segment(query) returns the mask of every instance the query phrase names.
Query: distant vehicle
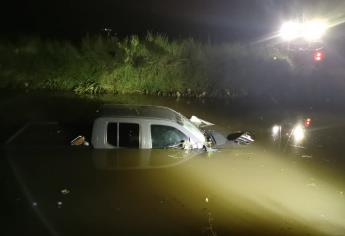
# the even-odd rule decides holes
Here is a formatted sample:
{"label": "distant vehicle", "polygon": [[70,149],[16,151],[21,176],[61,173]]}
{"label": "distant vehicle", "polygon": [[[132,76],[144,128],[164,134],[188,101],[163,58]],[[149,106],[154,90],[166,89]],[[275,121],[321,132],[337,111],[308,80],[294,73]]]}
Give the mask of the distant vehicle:
{"label": "distant vehicle", "polygon": [[[225,135],[213,130],[206,129],[206,127],[212,126],[213,124],[193,116],[189,119],[177,112],[169,108],[161,106],[119,105],[104,105],[101,110],[99,117],[94,120],[91,135],[91,144],[94,149],[121,149],[125,148],[136,149],[163,149],[168,148],[191,149],[202,149],[207,150],[224,147],[228,144],[248,144],[254,141],[251,135],[245,132],[238,132]],[[63,127],[59,128],[58,123],[48,123],[51,125],[46,127],[42,124],[36,127],[32,124],[29,124],[9,139],[8,144],[15,143],[21,139],[27,142],[34,140],[33,136],[38,136],[38,140],[43,143],[49,140],[57,144],[66,142],[60,142],[68,137],[68,132],[63,130]],[[89,146],[89,144],[83,135],[78,136],[69,143],[76,146],[83,145]],[[24,138],[26,131],[31,131],[30,140]],[[45,130],[48,133],[44,134]],[[64,134],[63,138],[60,137]],[[44,133],[39,132],[40,130]]]}
{"label": "distant vehicle", "polygon": [[285,50],[290,59],[294,61],[296,65],[301,65],[312,64],[317,65],[323,62],[325,58],[325,50],[323,42],[314,42],[298,41],[294,41],[296,42],[291,42],[285,45],[284,46],[282,50]]}
{"label": "distant vehicle", "polygon": [[306,20],[295,20],[286,22],[282,25],[280,30],[279,35],[282,41],[280,50],[286,51],[290,59],[294,61],[296,65],[303,65],[312,63],[316,65],[322,62],[325,58],[325,47],[323,37],[326,33],[329,26],[326,20],[318,19]]}

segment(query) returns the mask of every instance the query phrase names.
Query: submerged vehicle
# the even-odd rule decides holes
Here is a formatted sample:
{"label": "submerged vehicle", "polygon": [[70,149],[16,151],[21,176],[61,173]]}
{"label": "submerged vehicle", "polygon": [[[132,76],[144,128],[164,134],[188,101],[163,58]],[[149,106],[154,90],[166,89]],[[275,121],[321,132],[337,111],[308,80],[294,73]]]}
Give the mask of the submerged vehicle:
{"label": "submerged vehicle", "polygon": [[[177,112],[169,108],[161,106],[125,105],[113,105],[109,104],[103,106],[98,117],[94,120],[91,135],[91,145],[93,149],[120,149],[124,148],[137,149],[162,149],[169,148],[192,149],[209,150],[215,148],[219,148],[226,147],[227,144],[248,144],[254,141],[251,135],[246,132],[237,132],[226,135],[208,128],[214,124],[193,116],[189,119]],[[37,134],[40,140],[44,137],[56,144],[60,142],[65,143],[69,132],[65,130],[56,123],[45,123],[50,126],[45,128],[44,123],[40,123],[38,128],[33,127],[38,124],[28,124],[19,131],[8,140],[8,144],[12,143],[19,139],[31,130],[31,135]],[[78,136],[69,143],[74,146],[84,145],[89,147],[89,143],[83,135]],[[55,125],[56,132],[49,129],[55,129],[51,126]],[[43,134],[38,132],[39,130],[43,130]],[[51,137],[54,133],[58,137]],[[26,141],[33,140],[32,137]],[[48,134],[44,134],[45,129]],[[49,139],[48,135],[50,131]]]}
{"label": "submerged vehicle", "polygon": [[122,170],[137,169],[147,169],[166,168],[179,165],[204,152],[213,152],[219,149],[231,148],[235,146],[242,146],[255,141],[250,134],[245,132],[237,132],[226,135],[209,127],[215,125],[194,116],[189,119],[168,107],[158,106],[126,105],[105,105],[98,110],[94,120],[85,127],[80,124],[66,124],[55,122],[42,122],[28,123],[8,139],[6,151],[7,156],[14,159],[26,156],[36,156],[37,154],[45,156],[72,156],[77,154],[92,159],[93,165],[98,169]]}
{"label": "submerged vehicle", "polygon": [[202,149],[223,145],[229,142],[234,142],[243,144],[247,144],[254,141],[248,133],[240,132],[226,136],[219,133],[205,128],[214,125],[195,116],[188,119],[179,113],[169,108],[160,106],[117,105],[105,105],[103,109],[102,115],[94,121],[91,144],[95,149],[132,148],[150,149],[169,148]]}

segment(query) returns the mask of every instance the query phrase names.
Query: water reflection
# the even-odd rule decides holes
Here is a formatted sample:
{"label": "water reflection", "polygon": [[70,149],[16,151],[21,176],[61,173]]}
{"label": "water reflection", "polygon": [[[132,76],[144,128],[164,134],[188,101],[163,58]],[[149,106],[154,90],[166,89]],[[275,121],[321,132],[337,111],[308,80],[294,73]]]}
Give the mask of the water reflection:
{"label": "water reflection", "polygon": [[[345,187],[340,178],[334,178],[321,166],[316,165],[313,170],[306,168],[303,161],[256,146],[248,148],[237,148],[209,153],[192,153],[181,150],[111,150],[94,152],[89,149],[58,149],[54,150],[25,148],[9,153],[12,166],[30,201],[36,202],[35,210],[47,225],[55,225],[59,231],[71,223],[80,230],[84,221],[88,221],[87,214],[95,215],[100,219],[92,226],[93,231],[83,233],[87,235],[91,232],[98,232],[102,227],[106,227],[113,232],[117,232],[121,229],[128,233],[151,232],[158,234],[167,227],[175,233],[186,234],[200,230],[200,234],[210,227],[219,235],[266,232],[273,234],[308,234],[317,235],[321,234],[338,235],[345,231],[345,199],[343,194]],[[61,196],[61,189],[69,188],[70,194]],[[113,225],[106,217],[110,217],[120,225]],[[171,226],[171,216],[176,224]],[[155,223],[159,219],[159,228]],[[62,235],[69,231],[61,231]]]}
{"label": "water reflection", "polygon": [[92,158],[94,164],[97,169],[104,170],[122,170],[145,169],[151,169],[170,168],[184,163],[199,155],[203,151],[190,150],[168,149],[158,150],[160,149],[146,150],[124,149],[112,150],[93,150]]}

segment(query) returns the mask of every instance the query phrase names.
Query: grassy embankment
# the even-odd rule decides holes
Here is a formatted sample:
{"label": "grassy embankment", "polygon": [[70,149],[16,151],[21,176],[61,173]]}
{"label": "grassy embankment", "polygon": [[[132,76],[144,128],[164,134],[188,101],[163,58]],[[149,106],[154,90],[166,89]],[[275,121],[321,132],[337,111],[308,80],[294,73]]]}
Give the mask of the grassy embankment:
{"label": "grassy embankment", "polygon": [[[164,36],[148,33],[144,39],[134,36],[124,39],[97,37],[86,37],[78,44],[73,44],[69,42],[42,40],[35,38],[28,38],[16,42],[0,41],[0,88],[24,88],[30,90],[42,89],[62,91],[73,91],[79,94],[119,93],[136,93],[181,96],[235,96],[242,95],[259,90],[264,93],[281,82],[279,78],[288,77],[290,72],[288,63],[284,60],[272,60],[272,52],[261,46],[253,45],[200,43],[192,39],[178,40],[173,41]],[[268,84],[266,80],[271,80]]]}

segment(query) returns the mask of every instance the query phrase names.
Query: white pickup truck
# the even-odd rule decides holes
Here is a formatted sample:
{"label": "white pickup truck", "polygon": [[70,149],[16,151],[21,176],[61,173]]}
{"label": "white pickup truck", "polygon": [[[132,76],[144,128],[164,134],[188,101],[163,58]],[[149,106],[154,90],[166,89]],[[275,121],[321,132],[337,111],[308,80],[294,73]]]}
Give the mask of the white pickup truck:
{"label": "white pickup truck", "polygon": [[[97,112],[95,117],[85,124],[76,122],[71,124],[53,122],[41,122],[29,123],[9,138],[7,142],[6,154],[11,162],[36,159],[44,160],[48,157],[52,160],[52,164],[59,164],[61,159],[68,159],[71,166],[75,160],[83,159],[80,163],[89,166],[91,160],[96,169],[105,170],[122,170],[168,168],[179,165],[188,161],[199,154],[232,147],[236,144],[247,144],[254,141],[249,134],[241,132],[225,135],[209,129],[212,124],[193,116],[189,119],[177,112],[167,107],[155,106],[121,105],[105,105]],[[91,144],[87,141],[91,139]]]}
{"label": "white pickup truck", "polygon": [[[197,149],[201,149],[216,145],[222,145],[226,143],[227,139],[219,134],[214,132],[207,132],[201,128],[213,125],[213,124],[200,119],[194,116],[188,119],[179,113],[169,108],[161,106],[144,106],[122,105],[105,105],[103,109],[102,115],[94,121],[91,144],[94,148],[99,149],[126,148],[154,149],[161,148],[174,148]],[[242,143],[249,143],[254,140],[246,133],[237,133],[236,137],[230,141],[236,140]]]}
{"label": "white pickup truck", "polygon": [[[170,148],[193,149],[205,149],[219,147],[228,143],[236,143],[247,144],[254,141],[248,133],[240,132],[234,133],[226,136],[214,131],[203,129],[213,124],[193,116],[189,119],[177,112],[169,108],[161,106],[125,105],[104,105],[100,111],[98,117],[94,120],[91,135],[91,144],[94,149],[121,149],[125,148],[138,149],[161,149]],[[59,128],[58,122],[37,125],[29,124],[11,137],[7,143],[20,142],[21,138],[26,131],[30,131],[30,139],[23,139],[23,143],[29,143],[36,138],[43,144],[47,142],[58,144],[61,143],[76,145],[87,145],[89,144],[83,134],[72,140],[73,136],[69,137],[63,128]]]}

